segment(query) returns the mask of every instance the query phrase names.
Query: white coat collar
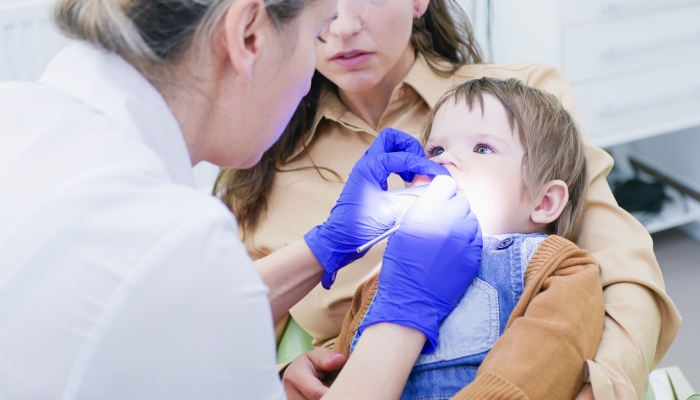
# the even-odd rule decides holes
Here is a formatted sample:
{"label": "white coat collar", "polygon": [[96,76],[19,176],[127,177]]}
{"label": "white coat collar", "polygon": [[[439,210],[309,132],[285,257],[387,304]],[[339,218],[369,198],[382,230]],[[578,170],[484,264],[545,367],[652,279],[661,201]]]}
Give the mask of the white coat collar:
{"label": "white coat collar", "polygon": [[156,89],[138,70],[119,56],[97,48],[86,43],[74,42],[54,58],[39,82],[57,87],[104,114],[138,137],[159,156],[174,183],[195,187],[191,162],[182,131],[178,123],[161,94]]}

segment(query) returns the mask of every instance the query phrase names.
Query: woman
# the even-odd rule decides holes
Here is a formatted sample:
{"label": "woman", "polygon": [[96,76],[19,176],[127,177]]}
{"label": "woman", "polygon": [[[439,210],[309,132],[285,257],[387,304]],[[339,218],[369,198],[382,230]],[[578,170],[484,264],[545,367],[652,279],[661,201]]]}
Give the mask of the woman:
{"label": "woman", "polygon": [[[337,17],[317,45],[317,72],[310,91],[281,139],[252,170],[222,172],[215,190],[238,215],[249,253],[260,261],[322,220],[329,211],[354,160],[362,154],[378,131],[390,126],[417,136],[430,109],[444,92],[453,85],[475,77],[517,78],[532,86],[549,91],[560,98],[568,110],[577,116],[569,84],[550,66],[531,64],[483,65],[468,23],[456,4],[448,0],[391,0],[376,2],[340,0]],[[650,237],[641,224],[617,206],[605,179],[613,160],[601,150],[588,145],[587,154],[590,167],[591,188],[581,234],[577,244],[593,254],[601,267],[607,316],[604,333],[596,357],[588,365],[592,386],[583,386],[582,395],[603,398],[642,398],[646,392],[648,372],[662,359],[677,331],[681,318],[665,292],[662,277],[653,253]],[[300,325],[312,335],[316,346],[331,346],[337,335],[354,290],[379,264],[383,248],[375,246],[366,257],[341,273],[332,292],[318,287],[290,311]],[[311,374],[339,368],[340,361],[329,361],[328,354],[319,351],[299,361],[300,370],[288,371],[285,379],[287,386],[306,393],[322,394],[326,390]],[[539,379],[534,365],[532,379]]]}
{"label": "woman", "polygon": [[[194,189],[191,166],[202,160],[241,169],[253,165],[278,137],[307,89],[315,66],[314,43],[336,12],[334,0],[290,0],[266,3],[261,0],[59,0],[56,20],[63,31],[77,40],[55,58],[38,84],[0,84],[0,266],[0,398],[110,398],[149,399],[212,398],[277,399],[285,397],[274,364],[274,341],[267,292],[237,236],[235,221],[219,201]],[[426,272],[422,266],[441,261],[436,253],[406,259],[406,248],[422,246],[448,247],[465,258],[458,268],[475,269],[479,263],[463,251],[479,249],[478,224],[450,177],[440,177],[424,192],[409,190],[385,192],[381,182],[394,171],[410,179],[413,173],[445,174],[444,168],[425,159],[416,140],[389,131],[356,166],[336,214],[286,250],[288,255],[270,266],[292,272],[303,284],[274,288],[295,302],[324,277],[332,275],[357,255],[356,247],[393,224],[400,213],[407,212],[391,246],[395,268],[390,268],[388,295],[397,290],[423,304],[423,311],[444,317],[452,307],[447,303],[434,307],[421,299],[437,291],[411,278]],[[351,367],[339,377],[340,384],[391,396],[401,388],[380,386],[383,365],[407,365],[406,356],[415,358],[436,328],[385,301],[386,313],[368,328],[369,338],[360,343],[360,357],[372,363],[380,348],[384,357],[374,372]],[[450,262],[442,283],[453,296],[464,292],[469,282],[456,280]],[[424,238],[421,228],[441,229],[441,237]],[[276,304],[274,316],[288,311]],[[328,398],[348,398],[342,391]],[[407,347],[393,344],[397,336]]]}

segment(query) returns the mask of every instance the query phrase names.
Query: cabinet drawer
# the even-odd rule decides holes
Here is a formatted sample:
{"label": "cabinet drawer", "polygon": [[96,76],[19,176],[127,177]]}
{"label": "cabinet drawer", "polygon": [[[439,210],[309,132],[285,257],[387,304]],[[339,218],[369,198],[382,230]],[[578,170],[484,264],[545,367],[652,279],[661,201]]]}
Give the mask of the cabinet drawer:
{"label": "cabinet drawer", "polygon": [[564,12],[564,24],[575,24],[583,22],[603,19],[607,20],[627,17],[636,15],[652,13],[660,11],[674,8],[691,6],[700,4],[700,0],[563,0]]}
{"label": "cabinet drawer", "polygon": [[564,73],[572,83],[588,79],[629,72],[657,66],[673,64],[700,56],[700,4],[698,6],[672,10],[613,21],[601,22],[566,28],[564,39]]}
{"label": "cabinet drawer", "polygon": [[573,91],[580,114],[591,142],[602,147],[676,130],[682,129],[700,124],[700,61],[657,70],[630,75],[623,77],[581,85],[573,85]]}

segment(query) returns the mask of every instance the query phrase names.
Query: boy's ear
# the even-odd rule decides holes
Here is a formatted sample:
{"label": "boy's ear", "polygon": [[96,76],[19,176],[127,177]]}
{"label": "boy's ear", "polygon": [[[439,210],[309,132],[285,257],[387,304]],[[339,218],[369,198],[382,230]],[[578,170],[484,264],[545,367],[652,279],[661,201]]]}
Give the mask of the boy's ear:
{"label": "boy's ear", "polygon": [[556,220],[561,214],[568,202],[569,198],[568,187],[566,183],[560,180],[553,180],[545,184],[542,189],[540,201],[531,214],[531,220],[537,224],[548,224]]}
{"label": "boy's ear", "polygon": [[242,0],[233,2],[223,18],[223,31],[216,49],[226,55],[238,75],[238,79],[245,83],[249,81],[252,75],[254,65],[258,58],[265,34],[265,24],[267,16],[263,0]]}

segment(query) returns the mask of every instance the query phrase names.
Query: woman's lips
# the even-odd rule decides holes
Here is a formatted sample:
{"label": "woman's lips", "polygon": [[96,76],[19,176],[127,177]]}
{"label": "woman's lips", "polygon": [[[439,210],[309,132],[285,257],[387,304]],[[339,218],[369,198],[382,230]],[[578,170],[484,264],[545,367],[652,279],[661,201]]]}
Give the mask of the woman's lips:
{"label": "woman's lips", "polygon": [[332,61],[336,62],[342,66],[350,68],[352,67],[356,67],[368,61],[371,57],[372,53],[365,52],[357,50],[351,51],[338,53],[332,57]]}

